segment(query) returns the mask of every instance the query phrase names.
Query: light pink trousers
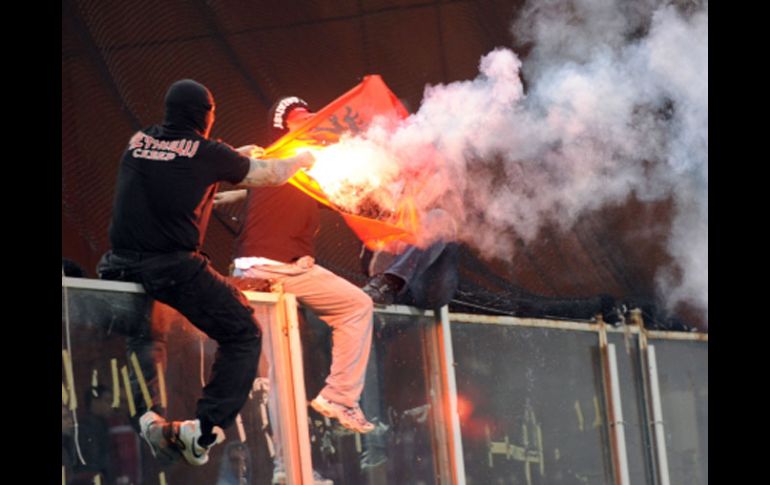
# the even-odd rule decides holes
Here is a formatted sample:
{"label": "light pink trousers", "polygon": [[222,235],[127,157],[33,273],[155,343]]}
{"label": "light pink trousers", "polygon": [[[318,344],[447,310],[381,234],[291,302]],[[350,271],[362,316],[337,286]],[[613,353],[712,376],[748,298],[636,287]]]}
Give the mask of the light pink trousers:
{"label": "light pink trousers", "polygon": [[[330,373],[320,394],[326,399],[350,407],[357,405],[364,386],[364,378],[370,352],[373,327],[373,304],[370,298],[359,288],[343,278],[317,264],[308,256],[290,264],[273,265],[267,264],[256,264],[244,269],[235,268],[234,276],[257,278],[271,281],[282,285],[285,292],[294,294],[301,305],[306,307],[332,328],[332,356]],[[268,347],[263,341],[263,348],[272,368],[272,357],[269,353]],[[270,371],[271,382],[274,377]]]}

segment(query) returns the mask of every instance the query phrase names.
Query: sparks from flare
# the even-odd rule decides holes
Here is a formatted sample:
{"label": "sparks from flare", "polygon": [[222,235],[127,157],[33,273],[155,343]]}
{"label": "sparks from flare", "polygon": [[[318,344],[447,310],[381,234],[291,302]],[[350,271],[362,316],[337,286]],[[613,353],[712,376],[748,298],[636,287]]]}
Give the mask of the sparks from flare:
{"label": "sparks from flare", "polygon": [[346,138],[335,144],[325,147],[301,147],[296,152],[309,151],[316,159],[316,164],[306,171],[320,186],[331,202],[348,211],[356,213],[361,202],[368,198],[373,198],[381,205],[392,206],[392,197],[388,196],[393,190],[393,183],[399,172],[398,160],[385,149],[370,141],[358,138]]}

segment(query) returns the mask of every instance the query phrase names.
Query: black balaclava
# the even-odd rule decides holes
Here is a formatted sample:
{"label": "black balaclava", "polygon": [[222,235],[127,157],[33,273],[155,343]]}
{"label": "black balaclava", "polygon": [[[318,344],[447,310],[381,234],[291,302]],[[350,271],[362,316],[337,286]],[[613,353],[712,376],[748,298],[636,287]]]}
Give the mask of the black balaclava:
{"label": "black balaclava", "polygon": [[287,124],[288,115],[293,110],[297,108],[304,108],[309,110],[307,102],[300,98],[295,96],[281,98],[275,102],[268,112],[268,121],[270,132],[270,143],[274,142],[289,131]]}
{"label": "black balaclava", "polygon": [[164,128],[177,131],[187,131],[192,130],[203,136],[208,132],[210,127],[208,114],[215,106],[213,95],[205,86],[191,79],[183,79],[172,84],[167,91],[165,98],[165,115],[163,123]]}

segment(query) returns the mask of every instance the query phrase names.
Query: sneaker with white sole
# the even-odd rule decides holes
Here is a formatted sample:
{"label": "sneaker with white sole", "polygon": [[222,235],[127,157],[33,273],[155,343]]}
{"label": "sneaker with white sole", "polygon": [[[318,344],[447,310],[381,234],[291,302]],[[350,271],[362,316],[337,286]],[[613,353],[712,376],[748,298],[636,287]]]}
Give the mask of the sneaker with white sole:
{"label": "sneaker with white sole", "polygon": [[180,459],[181,455],[176,448],[172,446],[167,436],[164,435],[164,429],[167,427],[168,423],[163,417],[152,411],[148,411],[140,417],[139,421],[140,431],[140,436],[147,442],[154,457],[165,463],[174,463]]}
{"label": "sneaker with white sole", "polygon": [[320,393],[316,398],[311,401],[311,407],[321,414],[327,417],[337,419],[342,426],[352,431],[364,434],[374,430],[376,426],[367,420],[359,406],[350,407],[327,400]]}
{"label": "sneaker with white sole", "polygon": [[207,446],[203,446],[198,443],[201,433],[200,421],[196,419],[197,420],[175,421],[166,425],[171,429],[170,438],[171,445],[175,446],[189,464],[199,466],[208,462],[209,458],[209,450],[216,444],[223,442],[225,438],[223,430],[215,425],[211,431],[216,437],[215,441]]}

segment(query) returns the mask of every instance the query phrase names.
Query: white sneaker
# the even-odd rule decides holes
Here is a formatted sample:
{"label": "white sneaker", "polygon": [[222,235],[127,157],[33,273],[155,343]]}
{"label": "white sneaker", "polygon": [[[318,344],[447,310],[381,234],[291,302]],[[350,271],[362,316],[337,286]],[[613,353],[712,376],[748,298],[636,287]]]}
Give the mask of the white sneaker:
{"label": "white sneaker", "polygon": [[173,430],[171,442],[179,451],[189,464],[199,466],[208,462],[209,458],[209,451],[211,447],[224,441],[225,437],[223,430],[216,426],[211,430],[216,437],[215,441],[206,447],[199,445],[198,440],[201,436],[200,420],[177,421],[173,422],[171,424]]}
{"label": "white sneaker", "polygon": [[154,457],[157,457],[159,450],[164,444],[165,440],[162,434],[162,428],[166,421],[159,415],[152,411],[148,411],[139,418],[140,435],[148,444]]}
{"label": "white sneaker", "polygon": [[163,417],[152,411],[148,411],[139,418],[140,436],[147,442],[154,457],[162,461],[172,463],[178,461],[181,456],[164,435],[164,429],[169,424]]}

